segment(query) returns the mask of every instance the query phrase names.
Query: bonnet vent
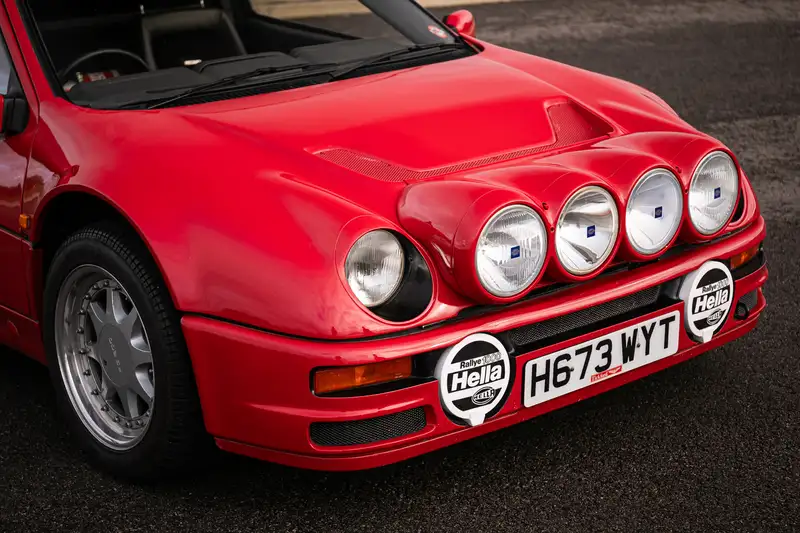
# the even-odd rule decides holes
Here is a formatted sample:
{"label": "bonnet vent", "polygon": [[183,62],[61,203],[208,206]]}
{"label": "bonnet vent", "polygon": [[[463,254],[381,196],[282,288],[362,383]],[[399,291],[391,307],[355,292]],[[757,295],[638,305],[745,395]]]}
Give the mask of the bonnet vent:
{"label": "bonnet vent", "polygon": [[390,182],[418,181],[530,156],[561,149],[607,137],[613,131],[608,124],[571,101],[550,105],[547,112],[556,140],[548,145],[539,145],[427,170],[418,170],[391,163],[374,157],[343,148],[333,148],[316,151],[315,155],[344,168],[381,181]]}

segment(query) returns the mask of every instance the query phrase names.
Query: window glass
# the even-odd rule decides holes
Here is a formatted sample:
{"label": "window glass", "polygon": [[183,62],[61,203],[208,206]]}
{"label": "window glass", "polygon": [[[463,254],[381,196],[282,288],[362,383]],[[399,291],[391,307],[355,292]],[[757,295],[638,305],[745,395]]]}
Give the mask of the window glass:
{"label": "window glass", "polygon": [[9,83],[13,66],[12,65],[4,40],[0,37],[0,95],[6,95],[8,92]]}
{"label": "window glass", "polygon": [[[400,33],[357,0],[338,0],[334,2],[326,2],[325,9],[320,9],[320,0],[249,0],[255,12],[261,15],[287,20],[314,27],[359,38],[388,38],[402,42],[408,42]],[[321,11],[325,11],[325,16],[321,16]]]}

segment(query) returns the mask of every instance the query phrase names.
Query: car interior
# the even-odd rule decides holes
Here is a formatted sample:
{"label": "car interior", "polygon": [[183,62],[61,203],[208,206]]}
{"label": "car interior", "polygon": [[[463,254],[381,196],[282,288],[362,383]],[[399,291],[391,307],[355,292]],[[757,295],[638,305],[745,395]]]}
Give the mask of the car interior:
{"label": "car interior", "polygon": [[[29,11],[60,82],[67,92],[77,88],[79,93],[90,91],[83,82],[97,82],[144,73],[164,72],[160,79],[191,84],[190,77],[200,82],[203,75],[212,79],[257,69],[296,64],[341,63],[401,49],[415,43],[435,42],[443,37],[431,34],[428,16],[409,1],[403,9],[415,9],[413,16],[422,17],[422,24],[400,26],[391,19],[396,13],[385,13],[407,3],[399,2],[390,7],[385,2],[372,0],[372,13],[385,26],[388,37],[361,38],[294,21],[272,18],[256,12],[248,0],[28,0]],[[158,76],[147,76],[148,82],[157,83]]]}

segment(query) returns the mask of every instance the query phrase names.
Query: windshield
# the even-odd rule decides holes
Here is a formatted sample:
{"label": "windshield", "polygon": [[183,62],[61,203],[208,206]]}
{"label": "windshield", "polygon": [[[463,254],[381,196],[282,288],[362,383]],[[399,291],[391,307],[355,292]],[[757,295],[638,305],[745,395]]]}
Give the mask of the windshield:
{"label": "windshield", "polygon": [[128,108],[157,106],[159,101],[177,105],[195,103],[186,97],[203,95],[202,102],[300,87],[306,84],[326,83],[341,79],[454,58],[474,51],[423,9],[410,0],[338,0],[334,12],[320,13],[320,1],[236,0],[27,0],[27,12],[34,34],[40,36],[44,63],[52,67],[52,82],[60,92],[77,104],[100,108]]}

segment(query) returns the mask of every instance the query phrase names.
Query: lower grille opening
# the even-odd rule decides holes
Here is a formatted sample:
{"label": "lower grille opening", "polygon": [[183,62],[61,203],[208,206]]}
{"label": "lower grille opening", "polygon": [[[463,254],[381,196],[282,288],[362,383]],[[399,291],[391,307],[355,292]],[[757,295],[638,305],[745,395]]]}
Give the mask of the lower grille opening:
{"label": "lower grille opening", "polygon": [[551,319],[515,329],[508,332],[509,341],[516,347],[531,347],[531,345],[542,345],[551,344],[564,335],[577,336],[581,330],[595,326],[602,322],[635,313],[642,314],[657,304],[661,298],[662,286],[656,286],[603,304]]}
{"label": "lower grille opening", "polygon": [[320,422],[312,423],[310,427],[311,441],[320,446],[349,446],[370,444],[410,435],[422,431],[427,423],[424,407],[419,407],[413,409],[389,415],[355,421],[341,422]]}

